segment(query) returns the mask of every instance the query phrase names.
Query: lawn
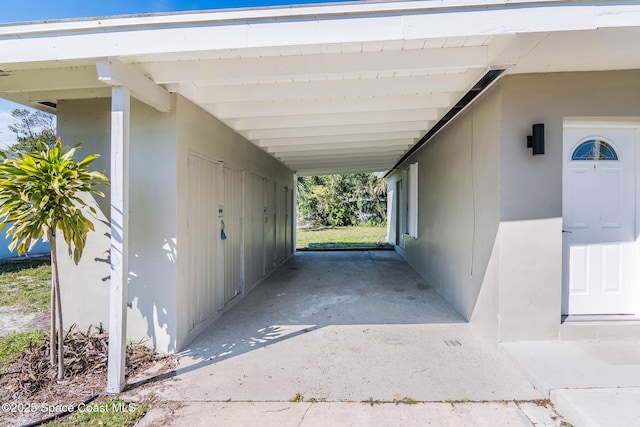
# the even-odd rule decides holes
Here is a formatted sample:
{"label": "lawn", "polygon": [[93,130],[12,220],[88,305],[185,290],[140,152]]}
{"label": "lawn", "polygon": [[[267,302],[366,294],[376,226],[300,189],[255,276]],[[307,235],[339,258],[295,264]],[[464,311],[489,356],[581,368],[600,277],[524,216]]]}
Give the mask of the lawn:
{"label": "lawn", "polygon": [[[0,261],[0,306],[14,307],[23,312],[49,312],[51,267],[49,257],[27,257],[19,259]],[[126,402],[119,398],[104,397],[90,403],[83,410],[48,424],[48,426],[62,427],[82,425],[96,426],[131,427],[146,414],[150,406],[147,401],[136,404]],[[13,372],[20,368],[19,356],[26,352],[36,352],[42,345],[47,332],[42,330],[23,330],[0,338],[0,378],[8,377],[7,372]],[[48,353],[33,353],[29,358],[40,367],[48,367]],[[66,341],[65,360],[81,353],[75,348],[69,349],[70,343]],[[0,386],[0,401],[8,401],[4,394],[6,383]],[[69,384],[70,393],[74,394],[73,386]],[[77,404],[80,402],[70,401],[65,404]],[[77,375],[70,383],[79,381]],[[81,354],[80,358],[87,358],[86,354]],[[79,376],[91,375],[91,373],[86,373]],[[34,400],[42,397],[33,397]],[[28,371],[31,372],[31,364]]]}
{"label": "lawn", "polygon": [[[0,306],[15,307],[21,312],[35,312],[48,313],[50,308],[50,279],[51,275],[50,258],[45,256],[43,257],[27,257],[19,259],[0,261]],[[45,333],[40,330],[29,330],[12,333],[0,339],[0,366],[12,361],[18,355],[35,343],[40,341]]]}
{"label": "lawn", "polygon": [[356,226],[354,227],[335,227],[305,228],[297,228],[297,234],[296,247],[299,249],[305,248],[312,249],[328,249],[382,247],[387,246],[386,239],[386,227],[376,227]]}
{"label": "lawn", "polygon": [[17,306],[26,311],[49,312],[51,267],[49,257],[30,257],[17,260],[4,261],[0,261],[0,306]]}

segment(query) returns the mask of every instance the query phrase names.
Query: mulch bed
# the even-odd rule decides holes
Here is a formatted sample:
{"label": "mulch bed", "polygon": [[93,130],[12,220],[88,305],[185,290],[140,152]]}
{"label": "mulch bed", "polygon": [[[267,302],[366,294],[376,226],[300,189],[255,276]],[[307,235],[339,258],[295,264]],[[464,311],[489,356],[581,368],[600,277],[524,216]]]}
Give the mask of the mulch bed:
{"label": "mulch bed", "polygon": [[[0,370],[0,403],[23,404],[14,412],[3,411],[0,420],[0,425],[12,425],[26,423],[41,419],[54,414],[47,409],[52,406],[73,405],[74,407],[92,397],[105,392],[107,378],[108,334],[101,328],[93,327],[86,331],[81,331],[74,325],[66,335],[64,341],[64,350],[65,372],[63,381],[57,381],[57,366],[51,366],[49,356],[49,337],[21,355],[13,362]],[[169,371],[175,367],[175,357],[171,355],[162,355],[140,344],[131,344],[127,346],[126,363],[126,376],[138,376],[153,365],[155,372]]]}

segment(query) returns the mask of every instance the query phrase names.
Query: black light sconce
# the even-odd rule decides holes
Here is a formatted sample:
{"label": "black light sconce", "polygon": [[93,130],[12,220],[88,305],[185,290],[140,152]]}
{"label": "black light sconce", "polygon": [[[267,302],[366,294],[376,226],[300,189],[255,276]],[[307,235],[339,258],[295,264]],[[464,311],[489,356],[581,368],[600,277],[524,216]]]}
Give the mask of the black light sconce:
{"label": "black light sconce", "polygon": [[540,123],[532,125],[532,135],[527,137],[527,148],[532,148],[533,154],[534,155],[544,154],[544,124]]}

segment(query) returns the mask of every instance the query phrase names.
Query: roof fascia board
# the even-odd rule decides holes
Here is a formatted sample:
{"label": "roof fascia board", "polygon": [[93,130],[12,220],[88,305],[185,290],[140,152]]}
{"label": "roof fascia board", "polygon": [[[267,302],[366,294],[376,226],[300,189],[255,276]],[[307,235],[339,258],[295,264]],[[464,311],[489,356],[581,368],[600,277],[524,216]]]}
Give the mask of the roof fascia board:
{"label": "roof fascia board", "polygon": [[312,5],[294,5],[286,7],[278,7],[246,8],[150,14],[139,14],[44,21],[23,22],[0,24],[0,36],[6,35],[77,31],[102,30],[114,28],[165,25],[193,25],[239,21],[264,20],[276,20],[284,18],[309,18],[318,19],[339,15],[360,15],[433,11],[455,8],[512,6],[526,4],[531,5],[555,3],[581,2],[586,0],[431,0],[429,1],[363,2],[343,3],[331,3]]}
{"label": "roof fascia board", "polygon": [[[437,13],[408,13],[334,19],[322,19],[321,15],[315,16],[313,21],[282,20],[238,23],[233,25],[153,26],[136,25],[127,30],[119,30],[103,27],[90,31],[75,31],[70,27],[64,32],[51,32],[38,35],[18,32],[30,27],[13,27],[11,32],[0,36],[0,49],[3,53],[2,62],[8,64],[45,61],[76,60],[94,58],[98,45],[102,56],[115,57],[268,47],[377,41],[384,40],[405,40],[490,35],[516,34],[574,30],[592,30],[602,26],[599,18],[606,15],[607,26],[640,25],[640,4],[630,5],[611,4],[595,6],[582,3],[534,3],[532,7],[472,8],[447,9]],[[135,31],[135,37],[128,31]]]}

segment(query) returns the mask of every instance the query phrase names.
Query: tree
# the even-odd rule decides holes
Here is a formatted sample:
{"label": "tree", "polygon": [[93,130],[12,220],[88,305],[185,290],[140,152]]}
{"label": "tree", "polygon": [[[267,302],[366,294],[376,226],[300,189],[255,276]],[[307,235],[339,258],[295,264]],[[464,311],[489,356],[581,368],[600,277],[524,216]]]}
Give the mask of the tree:
{"label": "tree", "polygon": [[298,178],[298,211],[300,215],[300,220],[318,225],[333,226],[348,226],[366,223],[367,224],[383,225],[386,221],[386,180],[377,178],[374,174],[361,174],[354,174],[317,176]]}
{"label": "tree", "polygon": [[51,147],[56,143],[56,134],[54,126],[54,116],[50,114],[40,111],[32,111],[25,109],[12,109],[11,116],[19,121],[15,124],[7,126],[16,135],[17,143],[10,147],[23,152],[32,152],[37,151],[37,140],[43,141],[46,146]]}
{"label": "tree", "polygon": [[[27,153],[11,147],[8,152],[0,150],[0,231],[9,223],[6,235],[11,239],[9,247],[12,251],[17,248],[18,254],[24,254],[38,239],[46,237],[50,243],[52,273],[51,278],[51,321],[50,356],[52,367],[58,362],[58,380],[64,379],[63,341],[64,337],[56,240],[59,229],[68,247],[69,254],[77,265],[81,258],[89,229],[94,230],[93,223],[85,217],[82,210],[87,207],[94,215],[96,210],[79,197],[79,193],[92,193],[104,198],[104,194],[95,188],[99,184],[108,184],[108,180],[103,173],[89,170],[89,166],[99,155],[91,155],[76,163],[74,157],[75,152],[81,145],[72,148],[64,146],[59,139],[49,148],[44,140],[36,140],[37,151]],[[55,349],[56,337],[57,329],[57,358]]]}

